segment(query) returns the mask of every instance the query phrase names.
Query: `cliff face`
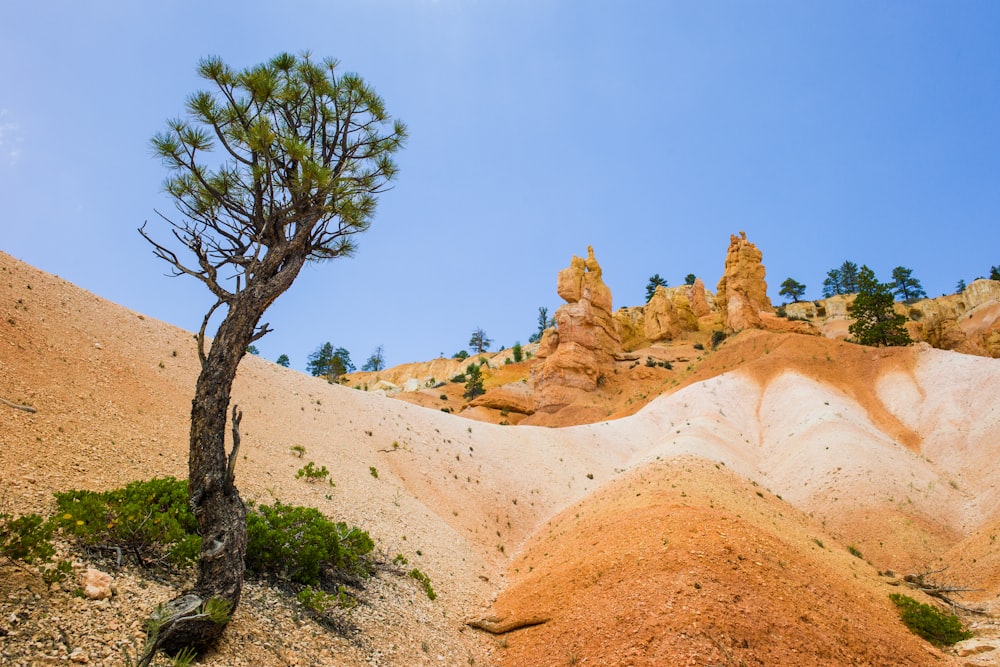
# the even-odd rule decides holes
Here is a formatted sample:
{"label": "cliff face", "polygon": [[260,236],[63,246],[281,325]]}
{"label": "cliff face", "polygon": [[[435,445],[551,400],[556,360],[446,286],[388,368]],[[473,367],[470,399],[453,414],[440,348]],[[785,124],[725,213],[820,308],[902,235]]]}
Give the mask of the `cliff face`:
{"label": "cliff face", "polygon": [[612,301],[611,291],[603,281],[601,268],[594,256],[592,247],[588,247],[588,257],[584,259],[574,256],[569,267],[558,272],[557,293],[567,302],[555,312],[556,328],[545,331],[538,353],[540,361],[532,370],[535,392],[536,410],[550,412],[569,404],[579,391],[588,392],[598,388],[601,376],[613,372],[615,355],[621,351],[621,341],[611,313]]}
{"label": "cliff face", "polygon": [[[980,356],[1000,358],[1000,281],[981,279],[973,282],[961,293],[930,299],[924,299],[911,304],[895,303],[895,310],[908,318],[907,329],[914,341],[926,342],[935,348]],[[810,322],[829,338],[848,338],[847,327],[852,320],[850,312],[855,294],[836,296],[821,300],[788,304],[784,307],[788,317]]]}
{"label": "cliff face", "polygon": [[765,280],[766,271],[762,263],[762,252],[752,243],[747,240],[745,232],[740,232],[739,236],[732,235],[725,262],[724,273],[718,284],[716,300],[716,304],[721,326],[728,332],[736,332],[749,328],[764,328],[760,313],[764,311],[769,312],[773,309],[767,294],[767,286]]}

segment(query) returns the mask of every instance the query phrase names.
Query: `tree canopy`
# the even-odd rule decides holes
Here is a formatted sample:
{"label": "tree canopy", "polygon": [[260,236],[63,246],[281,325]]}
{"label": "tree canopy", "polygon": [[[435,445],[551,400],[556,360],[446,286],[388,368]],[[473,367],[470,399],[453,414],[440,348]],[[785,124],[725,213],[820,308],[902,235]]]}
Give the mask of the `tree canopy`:
{"label": "tree canopy", "polygon": [[859,282],[858,265],[850,261],[845,261],[840,267],[829,270],[823,284],[823,296],[827,298],[835,295],[850,294],[855,293],[859,291]]}
{"label": "tree canopy", "polygon": [[779,295],[790,297],[796,304],[804,294],[806,286],[791,278],[787,278],[781,285]]}
{"label": "tree canopy", "polygon": [[362,367],[362,371],[375,372],[379,371],[385,368],[384,349],[382,345],[378,345],[373,352],[365,362]]}
{"label": "tree canopy", "polygon": [[489,349],[490,346],[493,342],[482,328],[477,327],[472,333],[470,337],[469,345],[475,352],[480,354]]}
{"label": "tree canopy", "polygon": [[538,310],[537,328],[536,332],[529,337],[529,343],[536,343],[540,341],[545,330],[550,327],[554,326],[555,322],[554,319],[548,317],[548,309],[542,305]]}
{"label": "tree canopy", "polygon": [[657,273],[650,277],[646,287],[646,302],[648,303],[655,293],[657,287],[668,287],[668,282]]}
{"label": "tree canopy", "polygon": [[901,266],[897,266],[892,271],[892,292],[904,302],[912,302],[927,296],[919,280],[912,277],[912,270]]}
{"label": "tree canopy", "polygon": [[906,316],[895,313],[891,284],[879,282],[870,268],[862,266],[858,275],[858,292],[852,307],[852,315],[856,320],[848,327],[854,342],[870,346],[895,346],[908,345],[913,342],[905,328]]}
{"label": "tree canopy", "polygon": [[307,369],[313,376],[326,378],[332,381],[349,372],[355,371],[355,367],[351,360],[349,351],[342,347],[334,348],[330,342],[325,342],[308,356]]}

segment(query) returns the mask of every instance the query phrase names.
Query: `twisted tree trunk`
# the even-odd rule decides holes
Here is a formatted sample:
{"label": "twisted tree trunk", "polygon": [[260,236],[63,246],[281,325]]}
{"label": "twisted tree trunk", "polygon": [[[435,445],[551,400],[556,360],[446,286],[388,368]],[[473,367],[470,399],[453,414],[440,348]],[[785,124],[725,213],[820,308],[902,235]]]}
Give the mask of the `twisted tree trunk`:
{"label": "twisted tree trunk", "polygon": [[[203,360],[192,403],[189,462],[189,486],[190,504],[203,540],[199,563],[199,575],[195,587],[186,594],[164,605],[151,621],[155,637],[139,665],[147,664],[158,649],[172,654],[188,646],[201,653],[217,641],[240,601],[245,567],[246,539],[246,508],[233,481],[239,438],[239,411],[233,410],[233,449],[227,457],[225,437],[231,390],[238,366],[249,345],[266,331],[266,325],[258,332],[258,323],[266,310],[293,282],[305,259],[301,257],[281,264],[271,277],[248,287],[234,298]],[[211,599],[216,609],[228,609],[228,614],[208,613],[206,606]]]}

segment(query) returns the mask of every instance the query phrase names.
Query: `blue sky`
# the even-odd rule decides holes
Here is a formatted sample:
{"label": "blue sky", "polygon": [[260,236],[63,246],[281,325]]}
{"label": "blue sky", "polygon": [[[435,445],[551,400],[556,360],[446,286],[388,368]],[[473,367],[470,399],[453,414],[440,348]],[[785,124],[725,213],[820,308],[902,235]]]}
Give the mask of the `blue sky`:
{"label": "blue sky", "polygon": [[411,132],[395,188],[382,196],[376,217],[355,258],[310,266],[264,317],[276,331],[257,343],[263,357],[288,354],[296,368],[325,340],[348,349],[358,366],[380,343],[390,364],[424,360],[463,349],[476,326],[506,347],[534,332],[538,306],[557,309],[556,273],[593,244],[617,306],[641,304],[648,277],[657,272],[675,286],[693,272],[714,292],[730,235],[744,230],[763,252],[772,301],[787,276],[807,285],[806,297],[818,298],[825,272],[848,259],[872,267],[883,281],[895,265],[909,266],[931,296],[953,292],[958,279],[973,280],[1000,259],[1000,2],[791,1],[388,0],[267,3],[137,2],[44,2],[13,0],[0,7],[0,249],[122,305],[194,331],[212,300],[194,279],[172,277],[135,230],[148,219],[153,233],[168,234],[153,210],[172,211],[160,188],[167,172],[151,154],[148,141],[202,84],[194,72],[198,58],[216,54],[235,67],[251,66],[285,50],[334,57],[370,82]]}

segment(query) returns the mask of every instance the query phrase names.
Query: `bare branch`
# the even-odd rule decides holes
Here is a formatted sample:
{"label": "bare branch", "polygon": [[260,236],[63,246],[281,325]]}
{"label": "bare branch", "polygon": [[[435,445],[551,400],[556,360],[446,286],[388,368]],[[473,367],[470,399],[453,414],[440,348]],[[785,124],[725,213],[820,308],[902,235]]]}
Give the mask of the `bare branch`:
{"label": "bare branch", "polygon": [[232,410],[232,430],[233,446],[227,461],[227,469],[225,475],[223,488],[226,494],[232,493],[235,479],[235,468],[238,452],[240,445],[240,436],[239,427],[243,414],[238,408],[238,405],[234,404]]}
{"label": "bare branch", "polygon": [[204,318],[197,334],[197,349],[200,362],[203,369],[207,362],[207,357],[204,346],[205,337],[205,333],[210,319],[214,313],[225,301],[220,299],[210,307]]}
{"label": "bare branch", "polygon": [[31,413],[36,413],[37,409],[31,406],[23,404],[18,404],[5,399],[0,396],[0,403],[10,407]]}
{"label": "bare branch", "polygon": [[957,609],[974,614],[983,614],[987,612],[980,608],[970,607],[960,603],[953,599],[953,595],[960,597],[962,593],[971,592],[979,592],[983,589],[974,589],[942,583],[932,580],[931,576],[945,571],[949,568],[945,566],[939,569],[915,574],[909,574],[890,583],[894,585],[903,585],[920,591],[932,597],[938,598],[950,606],[953,610]]}

